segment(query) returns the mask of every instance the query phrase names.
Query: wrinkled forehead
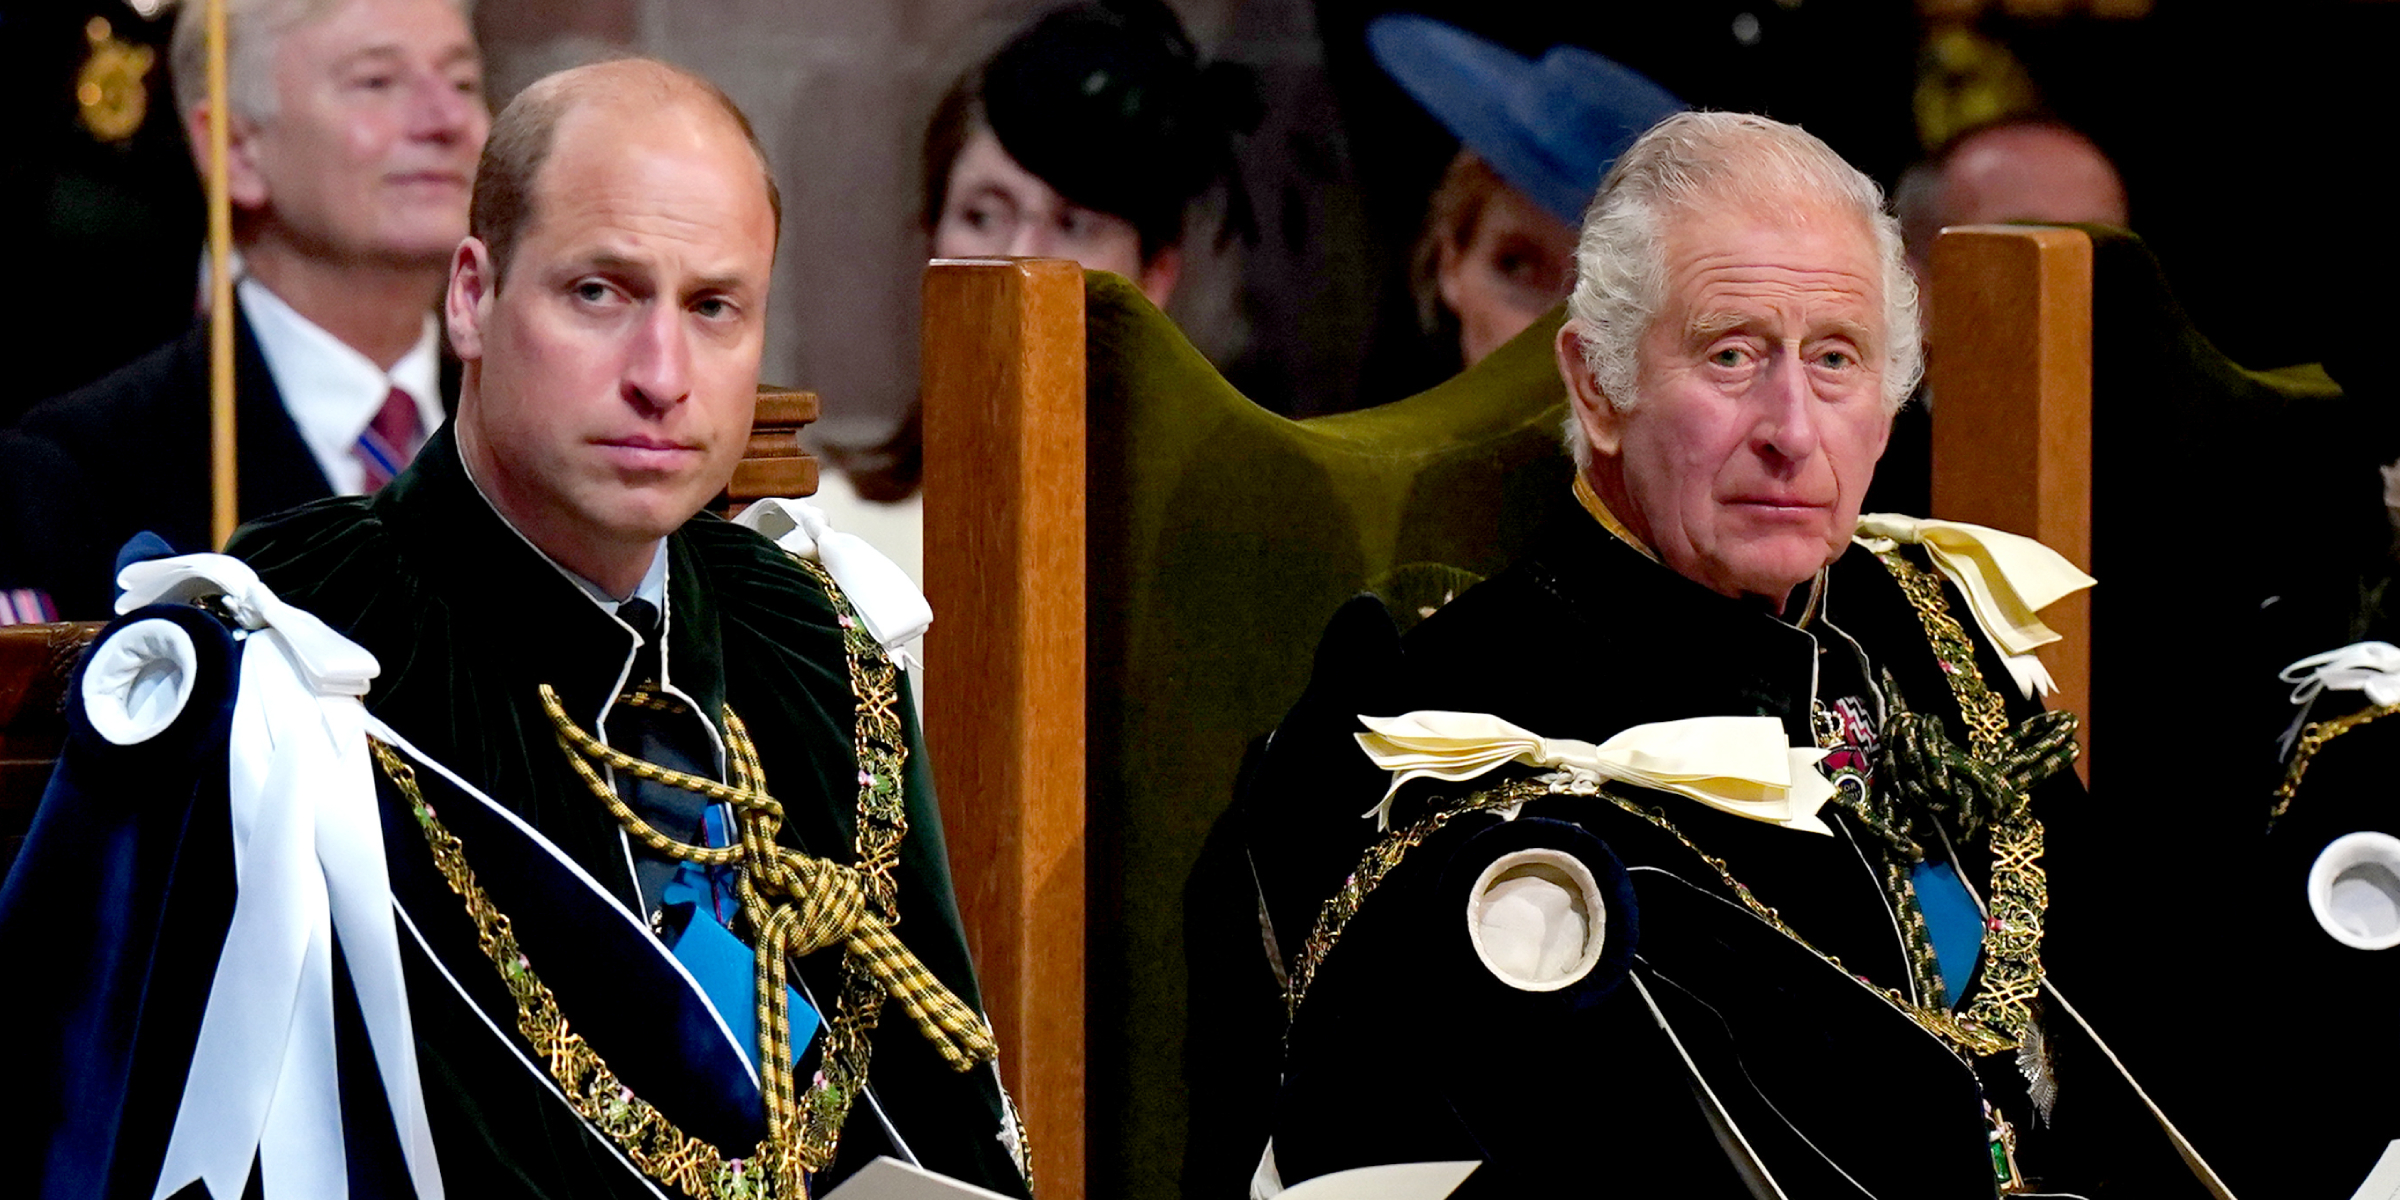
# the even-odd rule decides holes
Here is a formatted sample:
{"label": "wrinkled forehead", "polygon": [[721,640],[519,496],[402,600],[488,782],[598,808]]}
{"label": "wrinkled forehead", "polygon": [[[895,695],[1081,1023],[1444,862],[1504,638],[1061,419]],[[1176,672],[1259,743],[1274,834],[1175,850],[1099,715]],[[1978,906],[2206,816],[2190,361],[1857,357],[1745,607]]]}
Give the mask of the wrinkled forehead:
{"label": "wrinkled forehead", "polygon": [[1824,204],[1782,203],[1769,199],[1698,205],[1668,214],[1658,240],[1660,279],[1665,291],[1657,314],[1681,321],[1720,324],[1730,319],[1727,311],[1769,306],[1789,316],[1860,325],[1879,332],[1886,318],[1881,248],[1871,225],[1857,214]]}

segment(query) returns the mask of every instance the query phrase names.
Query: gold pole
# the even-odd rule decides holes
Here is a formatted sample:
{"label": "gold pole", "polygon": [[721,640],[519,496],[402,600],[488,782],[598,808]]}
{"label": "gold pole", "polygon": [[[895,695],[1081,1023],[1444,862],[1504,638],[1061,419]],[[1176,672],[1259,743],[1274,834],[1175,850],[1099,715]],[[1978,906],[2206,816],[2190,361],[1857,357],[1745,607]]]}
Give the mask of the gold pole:
{"label": "gold pole", "polygon": [[208,175],[207,187],[210,282],[212,542],[221,551],[238,524],[233,334],[234,304],[230,260],[232,246],[228,174],[230,109],[226,51],[226,20],[223,0],[207,0]]}

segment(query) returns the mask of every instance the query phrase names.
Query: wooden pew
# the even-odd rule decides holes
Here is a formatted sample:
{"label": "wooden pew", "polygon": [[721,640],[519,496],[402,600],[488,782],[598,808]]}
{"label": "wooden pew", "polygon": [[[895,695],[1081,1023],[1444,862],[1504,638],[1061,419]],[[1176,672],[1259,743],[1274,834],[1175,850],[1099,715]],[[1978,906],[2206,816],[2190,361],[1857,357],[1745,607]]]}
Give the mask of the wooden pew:
{"label": "wooden pew", "polygon": [[[1933,400],[1932,516],[1981,524],[2035,537],[2089,572],[2092,568],[2092,461],[2093,247],[2088,235],[2071,227],[1967,226],[1945,229],[1936,242],[1930,265],[1927,385]],[[2075,712],[2082,720],[2080,769],[2088,780],[2092,749],[2091,594],[2087,591],[2060,601],[2042,616],[2063,639],[2037,652],[2059,687],[2049,707]]]}
{"label": "wooden pew", "polygon": [[926,638],[930,677],[973,684],[941,690],[925,710],[959,903],[987,1012],[1003,1049],[1002,1072],[1033,1136],[1034,1174],[1045,1200],[1081,1200],[1086,1184],[1085,1040],[1086,806],[1085,284],[1081,267],[1063,260],[937,263],[924,284],[922,380],[927,461],[943,465],[925,490],[925,585],[938,615]]}
{"label": "wooden pew", "polygon": [[96,622],[0,626],[0,876],[13,863],[67,734],[62,704],[74,666],[103,625]]}

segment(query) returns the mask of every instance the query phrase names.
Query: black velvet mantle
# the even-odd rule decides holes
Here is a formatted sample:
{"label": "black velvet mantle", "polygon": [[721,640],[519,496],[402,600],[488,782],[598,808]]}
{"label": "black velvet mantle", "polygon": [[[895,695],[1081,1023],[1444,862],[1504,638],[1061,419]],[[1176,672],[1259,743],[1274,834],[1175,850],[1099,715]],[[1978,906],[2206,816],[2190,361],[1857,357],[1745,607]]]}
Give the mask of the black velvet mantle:
{"label": "black velvet mantle", "polygon": [[[2046,1019],[2064,1081],[2053,1125],[2036,1121],[2009,1055],[1969,1067],[1845,973],[1906,990],[1904,945],[1874,869],[1870,833],[1829,805],[1830,838],[1787,830],[1656,796],[1675,826],[1841,968],[1832,967],[1751,914],[1691,847],[1608,803],[1563,797],[1527,805],[1522,818],[1569,822],[1597,836],[1632,881],[1638,939],[1628,983],[1573,1000],[1497,987],[1461,955],[1464,861],[1499,819],[1462,818],[1413,851],[1345,932],[1293,1027],[1273,1131],[1285,1182],[1365,1162],[1459,1156],[1489,1160],[1461,1196],[1578,1187],[1635,1195],[1749,1195],[1740,1160],[1695,1101],[1688,1056],[1767,1170],[1793,1195],[1980,1194],[1991,1188],[1979,1107],[1988,1098],[2024,1132],[2022,1163],[2040,1184],[2097,1195],[2183,1195],[2195,1186],[2131,1093],[2065,1019]],[[1435,709],[1489,712],[1544,735],[1599,741],[1632,724],[1707,715],[1772,715],[1798,745],[1810,745],[1809,704],[1823,674],[1890,681],[1893,702],[1939,715],[1964,745],[1957,706],[1913,610],[1884,566],[1855,546],[1829,570],[1806,628],[1682,580],[1565,505],[1522,559],[1397,639],[1367,600],[1336,618],[1309,692],[1258,758],[1238,817],[1279,947],[1296,956],[1323,902],[1355,867],[1370,834],[1356,815],[1381,794],[1383,779],[1351,742],[1357,715]],[[2050,840],[2051,926],[2103,919],[2082,907],[2088,863],[2106,864],[2070,818]],[[2036,814],[2071,813],[2087,799],[2070,772],[2036,789]],[[1980,891],[1990,875],[1981,842],[1944,827],[1964,877]],[[2019,720],[2031,713],[1988,645],[1977,663]],[[1431,802],[1421,783],[1400,795],[1399,822]],[[1954,588],[1950,610],[1973,628]]]}

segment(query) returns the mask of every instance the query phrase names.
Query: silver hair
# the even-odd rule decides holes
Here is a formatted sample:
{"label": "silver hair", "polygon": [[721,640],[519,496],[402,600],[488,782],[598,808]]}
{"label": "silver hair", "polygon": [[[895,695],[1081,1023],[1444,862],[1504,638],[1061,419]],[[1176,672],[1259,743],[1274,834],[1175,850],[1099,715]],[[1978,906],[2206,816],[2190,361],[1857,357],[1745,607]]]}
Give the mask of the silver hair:
{"label": "silver hair", "polygon": [[[1895,413],[1914,389],[1923,369],[1918,288],[1905,260],[1898,222],[1885,209],[1881,189],[1816,137],[1793,125],[1750,114],[1688,111],[1669,118],[1645,133],[1617,160],[1586,216],[1576,253],[1578,273],[1567,311],[1583,334],[1585,360],[1612,406],[1623,412],[1638,404],[1639,344],[1666,301],[1665,235],[1672,220],[1710,206],[1731,203],[1782,212],[1825,210],[1854,213],[1871,233],[1881,260],[1886,332],[1882,378],[1884,408]],[[1580,470],[1589,466],[1590,448],[1572,411],[1565,423],[1566,442]]]}
{"label": "silver hair", "polygon": [[[277,84],[273,67],[280,39],[292,30],[328,17],[351,0],[225,0],[228,100],[232,111],[255,125],[272,121],[277,109]],[[186,117],[207,99],[206,4],[203,0],[184,0],[170,40],[169,61],[170,78],[179,113]],[[449,0],[462,14],[472,17],[472,0]]]}

